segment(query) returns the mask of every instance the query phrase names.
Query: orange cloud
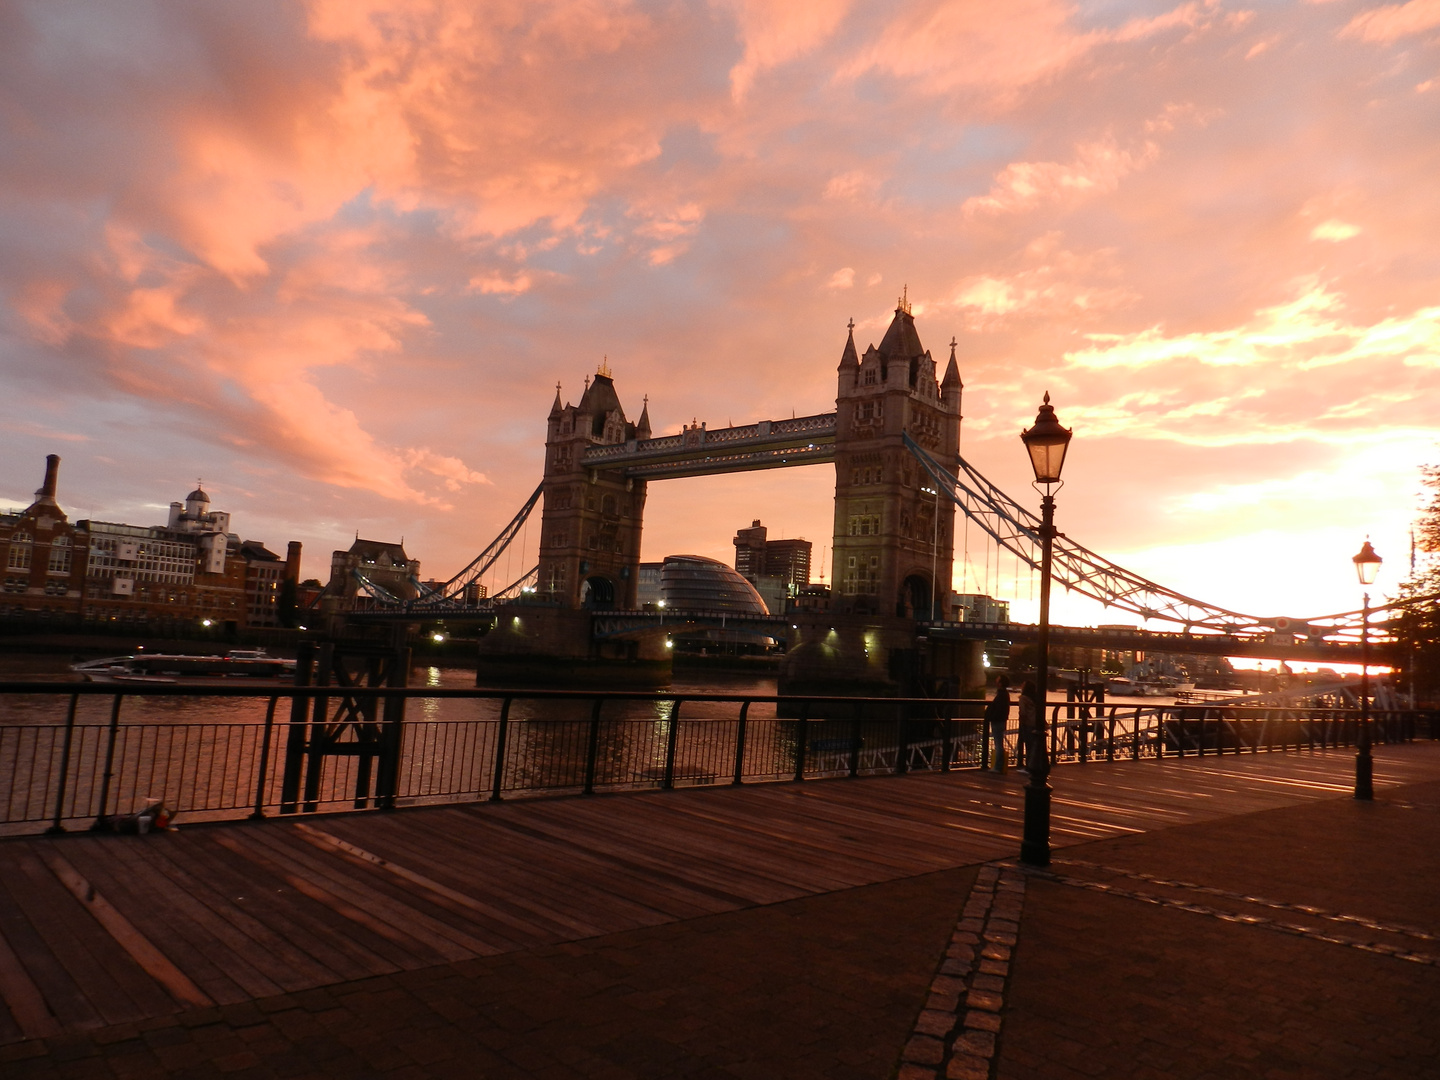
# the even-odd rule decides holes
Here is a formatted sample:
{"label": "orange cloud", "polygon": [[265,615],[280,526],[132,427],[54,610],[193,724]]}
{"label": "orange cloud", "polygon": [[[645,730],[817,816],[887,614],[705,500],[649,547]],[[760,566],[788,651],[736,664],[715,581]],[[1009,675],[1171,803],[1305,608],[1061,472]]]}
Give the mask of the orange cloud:
{"label": "orange cloud", "polygon": [[802,0],[798,2],[777,4],[764,0],[719,0],[717,5],[731,10],[736,18],[744,48],[743,56],[730,72],[732,95],[737,102],[744,99],[758,74],[801,56],[818,46],[833,34],[849,8],[849,0]]}
{"label": "orange cloud", "polygon": [[1354,37],[1367,41],[1387,43],[1440,26],[1440,0],[1410,0],[1406,3],[1381,6],[1355,16],[1341,32],[1341,36]]}

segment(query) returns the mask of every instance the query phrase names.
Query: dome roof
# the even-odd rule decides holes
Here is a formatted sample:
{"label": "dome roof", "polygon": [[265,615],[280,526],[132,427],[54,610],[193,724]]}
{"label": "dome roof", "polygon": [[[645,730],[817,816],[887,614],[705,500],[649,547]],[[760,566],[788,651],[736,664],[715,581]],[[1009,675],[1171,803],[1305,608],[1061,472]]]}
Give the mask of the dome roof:
{"label": "dome roof", "polygon": [[749,581],[731,567],[716,560],[694,555],[673,555],[665,558],[661,572],[661,593],[667,606],[675,610],[724,611],[748,614],[769,614],[765,602]]}
{"label": "dome roof", "polygon": [[199,487],[186,496],[186,502],[200,502],[208,504],[210,501],[208,495]]}

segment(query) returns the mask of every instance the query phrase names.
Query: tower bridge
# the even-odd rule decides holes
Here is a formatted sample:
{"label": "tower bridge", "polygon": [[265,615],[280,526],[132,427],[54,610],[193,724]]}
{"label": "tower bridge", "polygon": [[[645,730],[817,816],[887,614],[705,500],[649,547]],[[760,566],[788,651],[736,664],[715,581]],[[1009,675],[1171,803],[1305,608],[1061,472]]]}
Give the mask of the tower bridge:
{"label": "tower bridge", "polygon": [[[789,692],[892,692],[914,688],[916,674],[972,686],[983,677],[980,654],[986,637],[1026,641],[1027,628],[1007,623],[1003,632],[960,622],[952,589],[956,510],[1000,553],[1035,571],[1041,562],[1039,517],[1001,491],[958,453],[963,389],[953,338],[943,376],[920,340],[910,306],[902,297],[879,344],[857,349],[852,321],[838,362],[835,410],[711,430],[696,418],[676,435],[653,436],[647,397],[637,420],[629,420],[607,364],[587,379],[578,403],[565,402],[558,385],[546,425],[544,476],[536,491],[495,540],[453,579],[406,602],[364,584],[368,608],[353,618],[390,620],[498,616],[481,645],[482,676],[530,679],[552,669],[583,677],[669,666],[661,626],[676,627],[676,616],[636,611],[645,501],[650,481],[819,464],[834,466],[833,575],[829,610],[753,619],[756,631],[788,639],[781,685]],[[1176,631],[1056,628],[1057,642],[1072,633],[1078,645],[1106,641],[1104,647],[1342,661],[1358,650],[1359,611],[1311,619],[1252,616],[1190,597],[1127,570],[1063,535],[1054,550],[1055,582],[1126,614],[1175,626]],[[541,512],[538,563],[495,597],[479,599],[477,584],[519,537],[537,506]],[[724,613],[689,613],[696,627],[736,618]],[[1387,609],[1376,608],[1382,640]]]}

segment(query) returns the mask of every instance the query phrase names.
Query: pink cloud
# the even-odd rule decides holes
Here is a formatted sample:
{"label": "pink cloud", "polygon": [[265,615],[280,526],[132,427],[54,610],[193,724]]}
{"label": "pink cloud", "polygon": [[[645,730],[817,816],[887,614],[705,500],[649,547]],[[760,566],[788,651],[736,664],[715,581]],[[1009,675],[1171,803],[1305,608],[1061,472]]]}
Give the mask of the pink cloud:
{"label": "pink cloud", "polygon": [[1352,19],[1341,32],[1343,36],[1354,37],[1373,42],[1392,42],[1401,38],[1430,30],[1440,26],[1440,0],[1410,0],[1406,3],[1385,5],[1363,12]]}
{"label": "pink cloud", "polygon": [[776,4],[762,0],[718,0],[717,5],[733,10],[744,47],[743,57],[730,71],[732,94],[737,103],[745,98],[757,75],[811,51],[834,33],[850,5],[848,0],[806,0],[802,2]]}
{"label": "pink cloud", "polygon": [[[647,391],[656,430],[827,410],[850,315],[866,340],[878,340],[906,284],[925,344],[940,354],[953,333],[967,388],[966,451],[1024,491],[1013,436],[1048,387],[1078,427],[1070,521],[1087,543],[1146,546],[1197,523],[1153,496],[1162,486],[1238,502],[1233,520],[1204,514],[1204,529],[1305,531],[1329,513],[1315,493],[1353,477],[1332,461],[1383,444],[1392,462],[1353,514],[1386,519],[1436,409],[1434,139],[1423,37],[1430,7],[1405,3],[1363,13],[1322,4],[1234,11],[1221,4],[1173,4],[1129,22],[1047,0],[1004,6],[934,0],[797,4],[551,0],[524,5],[328,0],[303,6],[150,4],[121,19],[53,0],[12,6],[17,32],[0,37],[0,358],[8,382],[0,433],[7,460],[40,460],[47,439],[82,430],[96,494],[166,470],[246,477],[247,513],[326,548],[356,529],[406,537],[430,570],[457,569],[533,489],[554,381],[571,397],[606,353],[631,416]],[[823,470],[655,485],[645,551],[728,551],[729,528],[772,513],[824,544],[833,510]],[[1299,474],[1289,527],[1264,508]],[[1280,460],[1302,442],[1310,449],[1304,468]]]}

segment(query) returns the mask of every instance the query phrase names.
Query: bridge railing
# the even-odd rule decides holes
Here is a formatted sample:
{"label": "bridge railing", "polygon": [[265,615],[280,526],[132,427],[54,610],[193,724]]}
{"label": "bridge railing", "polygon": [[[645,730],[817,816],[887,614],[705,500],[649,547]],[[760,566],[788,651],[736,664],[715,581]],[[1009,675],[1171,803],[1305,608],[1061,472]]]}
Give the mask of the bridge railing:
{"label": "bridge railing", "polygon": [[[1049,704],[1049,745],[1052,761],[1078,761],[1178,757],[1299,749],[1315,750],[1355,745],[1359,737],[1360,713],[1357,708],[1324,708],[1297,706],[1162,705],[1059,703]],[[1371,709],[1372,739],[1379,744],[1409,741],[1418,736],[1440,739],[1440,720],[1434,712],[1398,709]]]}
{"label": "bridge railing", "polygon": [[[994,756],[985,737],[981,701],[872,698],[315,687],[268,687],[0,683],[0,835],[103,826],[158,797],[185,822],[619,790],[805,780],[980,767]],[[1053,705],[1052,753],[1056,761],[1182,756],[1349,745],[1356,735],[1355,710],[1243,709],[1149,706]],[[1378,715],[1378,742],[1440,734],[1433,716],[1389,711]],[[404,708],[345,708],[400,698]],[[345,722],[345,715],[392,718],[371,724]],[[1012,715],[1007,734],[1012,762],[1018,730]]]}

